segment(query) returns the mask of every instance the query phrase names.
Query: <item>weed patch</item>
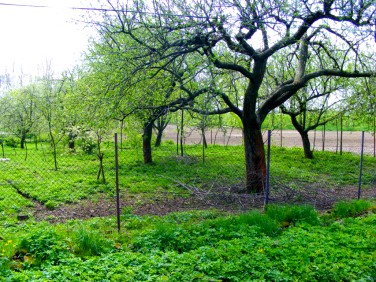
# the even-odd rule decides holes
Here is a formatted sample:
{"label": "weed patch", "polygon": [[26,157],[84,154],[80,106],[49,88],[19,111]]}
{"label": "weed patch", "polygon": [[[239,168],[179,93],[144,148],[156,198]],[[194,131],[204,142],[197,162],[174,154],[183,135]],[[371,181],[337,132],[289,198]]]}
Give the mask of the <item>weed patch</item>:
{"label": "weed patch", "polygon": [[282,226],[286,227],[291,224],[302,223],[306,223],[312,225],[316,225],[320,224],[318,213],[312,206],[306,205],[290,205],[286,206],[278,205],[268,205],[266,211],[266,215],[275,220],[279,222]]}
{"label": "weed patch", "polygon": [[332,213],[334,217],[341,218],[352,217],[361,215],[365,213],[371,208],[371,204],[369,201],[363,200],[354,200],[352,201],[342,201],[335,204]]}
{"label": "weed patch", "polygon": [[97,256],[102,254],[110,249],[111,243],[107,240],[98,232],[94,230],[90,230],[81,225],[76,228],[73,234],[72,242],[73,252],[80,256]]}

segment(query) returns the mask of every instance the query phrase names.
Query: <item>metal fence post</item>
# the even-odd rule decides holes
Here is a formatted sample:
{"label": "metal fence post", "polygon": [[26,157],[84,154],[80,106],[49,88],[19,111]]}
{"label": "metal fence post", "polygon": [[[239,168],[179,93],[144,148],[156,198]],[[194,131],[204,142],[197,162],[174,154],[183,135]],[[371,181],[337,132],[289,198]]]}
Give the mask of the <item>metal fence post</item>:
{"label": "metal fence post", "polygon": [[280,127],[280,147],[284,146],[283,145],[283,136],[282,138],[283,130],[283,116],[282,111],[280,117],[281,117],[280,122],[281,120],[280,124],[281,122]]}
{"label": "metal fence post", "polygon": [[118,137],[116,132],[114,137],[115,145],[115,169],[116,187],[116,208],[117,224],[118,232],[120,232],[120,202],[119,183],[118,164]]}
{"label": "metal fence post", "polygon": [[360,199],[361,191],[361,183],[362,177],[363,161],[364,144],[364,136],[365,132],[363,131],[362,130],[362,135],[361,148],[360,165],[359,175],[358,186],[358,200]]}
{"label": "metal fence post", "polygon": [[270,168],[270,156],[271,138],[271,130],[268,130],[268,135],[267,152],[266,177],[265,194],[265,207],[268,203],[269,199],[269,186]]}

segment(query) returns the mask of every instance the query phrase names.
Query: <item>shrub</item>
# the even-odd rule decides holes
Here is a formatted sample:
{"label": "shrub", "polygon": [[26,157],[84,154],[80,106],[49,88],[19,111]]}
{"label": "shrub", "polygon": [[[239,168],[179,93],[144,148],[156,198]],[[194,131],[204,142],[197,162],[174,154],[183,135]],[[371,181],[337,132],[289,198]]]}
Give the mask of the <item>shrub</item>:
{"label": "shrub", "polygon": [[312,206],[306,205],[290,205],[292,206],[269,205],[266,210],[266,214],[271,218],[279,222],[282,226],[286,227],[291,224],[302,223],[302,222],[307,223],[311,225],[317,225],[320,223],[318,213]]}
{"label": "shrub", "polygon": [[92,154],[95,148],[96,148],[96,144],[94,140],[87,138],[80,140],[80,148],[87,154]]}
{"label": "shrub", "polygon": [[365,200],[354,200],[352,201],[342,201],[335,204],[333,209],[332,212],[333,216],[339,218],[354,217],[363,214],[368,211],[371,207],[371,203]]}
{"label": "shrub", "polygon": [[19,142],[20,141],[18,141],[14,138],[12,137],[8,137],[10,138],[6,138],[5,141],[5,145],[9,147],[16,148],[18,146]]}

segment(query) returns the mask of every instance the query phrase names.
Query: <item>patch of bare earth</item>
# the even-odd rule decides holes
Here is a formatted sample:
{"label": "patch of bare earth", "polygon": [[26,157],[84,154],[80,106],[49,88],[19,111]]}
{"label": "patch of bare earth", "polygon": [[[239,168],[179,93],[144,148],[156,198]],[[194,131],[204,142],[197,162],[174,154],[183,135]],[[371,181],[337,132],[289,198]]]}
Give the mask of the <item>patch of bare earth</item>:
{"label": "patch of bare earth", "polygon": [[[124,193],[121,196],[120,209],[128,208],[134,215],[164,215],[169,213],[181,211],[196,210],[217,209],[222,211],[235,212],[245,211],[251,209],[258,209],[263,207],[265,200],[265,194],[246,194],[240,189],[241,185],[229,187],[225,187],[222,185],[211,184],[209,190],[187,185],[183,188],[189,190],[190,196],[181,196],[165,192],[146,197],[144,195]],[[333,188],[323,187],[316,184],[306,184],[297,190],[293,189],[287,186],[279,185],[279,187],[271,189],[269,199],[269,203],[289,204],[308,204],[312,205],[319,210],[326,210],[331,208],[333,204],[341,200],[357,199],[358,191],[358,187],[335,187]],[[33,212],[34,217],[38,220],[47,220],[51,222],[63,222],[70,219],[87,219],[93,217],[103,217],[116,215],[116,199],[102,194],[95,201],[86,199],[74,204],[64,204],[53,210],[49,210],[37,203]],[[361,190],[361,198],[366,199],[376,199],[376,186]]]}

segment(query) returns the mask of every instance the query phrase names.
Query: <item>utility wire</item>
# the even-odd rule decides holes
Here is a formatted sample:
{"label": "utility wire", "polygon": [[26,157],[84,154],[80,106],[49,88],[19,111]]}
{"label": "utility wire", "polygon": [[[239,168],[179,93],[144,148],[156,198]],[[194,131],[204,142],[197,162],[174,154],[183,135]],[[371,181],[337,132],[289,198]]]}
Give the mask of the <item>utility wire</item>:
{"label": "utility wire", "polygon": [[[60,8],[67,9],[78,10],[97,11],[105,11],[124,12],[133,12],[131,11],[122,10],[110,9],[103,8],[85,7],[72,7],[66,6],[68,7],[62,7]],[[0,6],[9,6],[16,7],[35,8],[55,8],[55,7],[44,5],[38,5],[24,4],[6,3],[0,3]]]}
{"label": "utility wire", "polygon": [[[131,13],[135,13],[136,11],[130,10],[120,9],[116,9],[88,7],[61,7],[65,9],[77,10],[90,11],[111,12]],[[55,7],[43,5],[20,4],[11,3],[0,3],[0,6],[25,7],[23,8],[55,8]],[[176,14],[172,16],[191,18],[205,19],[207,18],[203,16],[185,15],[180,15]],[[141,11],[137,11],[139,13],[142,14],[156,15],[157,13]]]}
{"label": "utility wire", "polygon": [[[84,11],[93,11],[106,12],[127,13],[139,13],[139,14],[164,16],[164,15],[168,16],[172,16],[184,18],[199,19],[207,19],[207,17],[205,16],[186,15],[178,14],[160,14],[153,12],[139,11],[122,9],[106,8],[84,7],[76,7],[69,6],[65,7],[61,7],[64,9],[79,10]],[[10,3],[6,3],[0,2],[0,6],[24,7],[27,8],[45,8],[52,9],[57,7],[50,6],[44,5],[22,4]],[[342,29],[332,27],[332,29],[335,29],[342,30]],[[375,42],[376,40],[376,29],[375,31]],[[317,28],[319,27],[313,26],[311,27],[313,28]],[[234,18],[234,16],[230,16],[230,18]]]}

